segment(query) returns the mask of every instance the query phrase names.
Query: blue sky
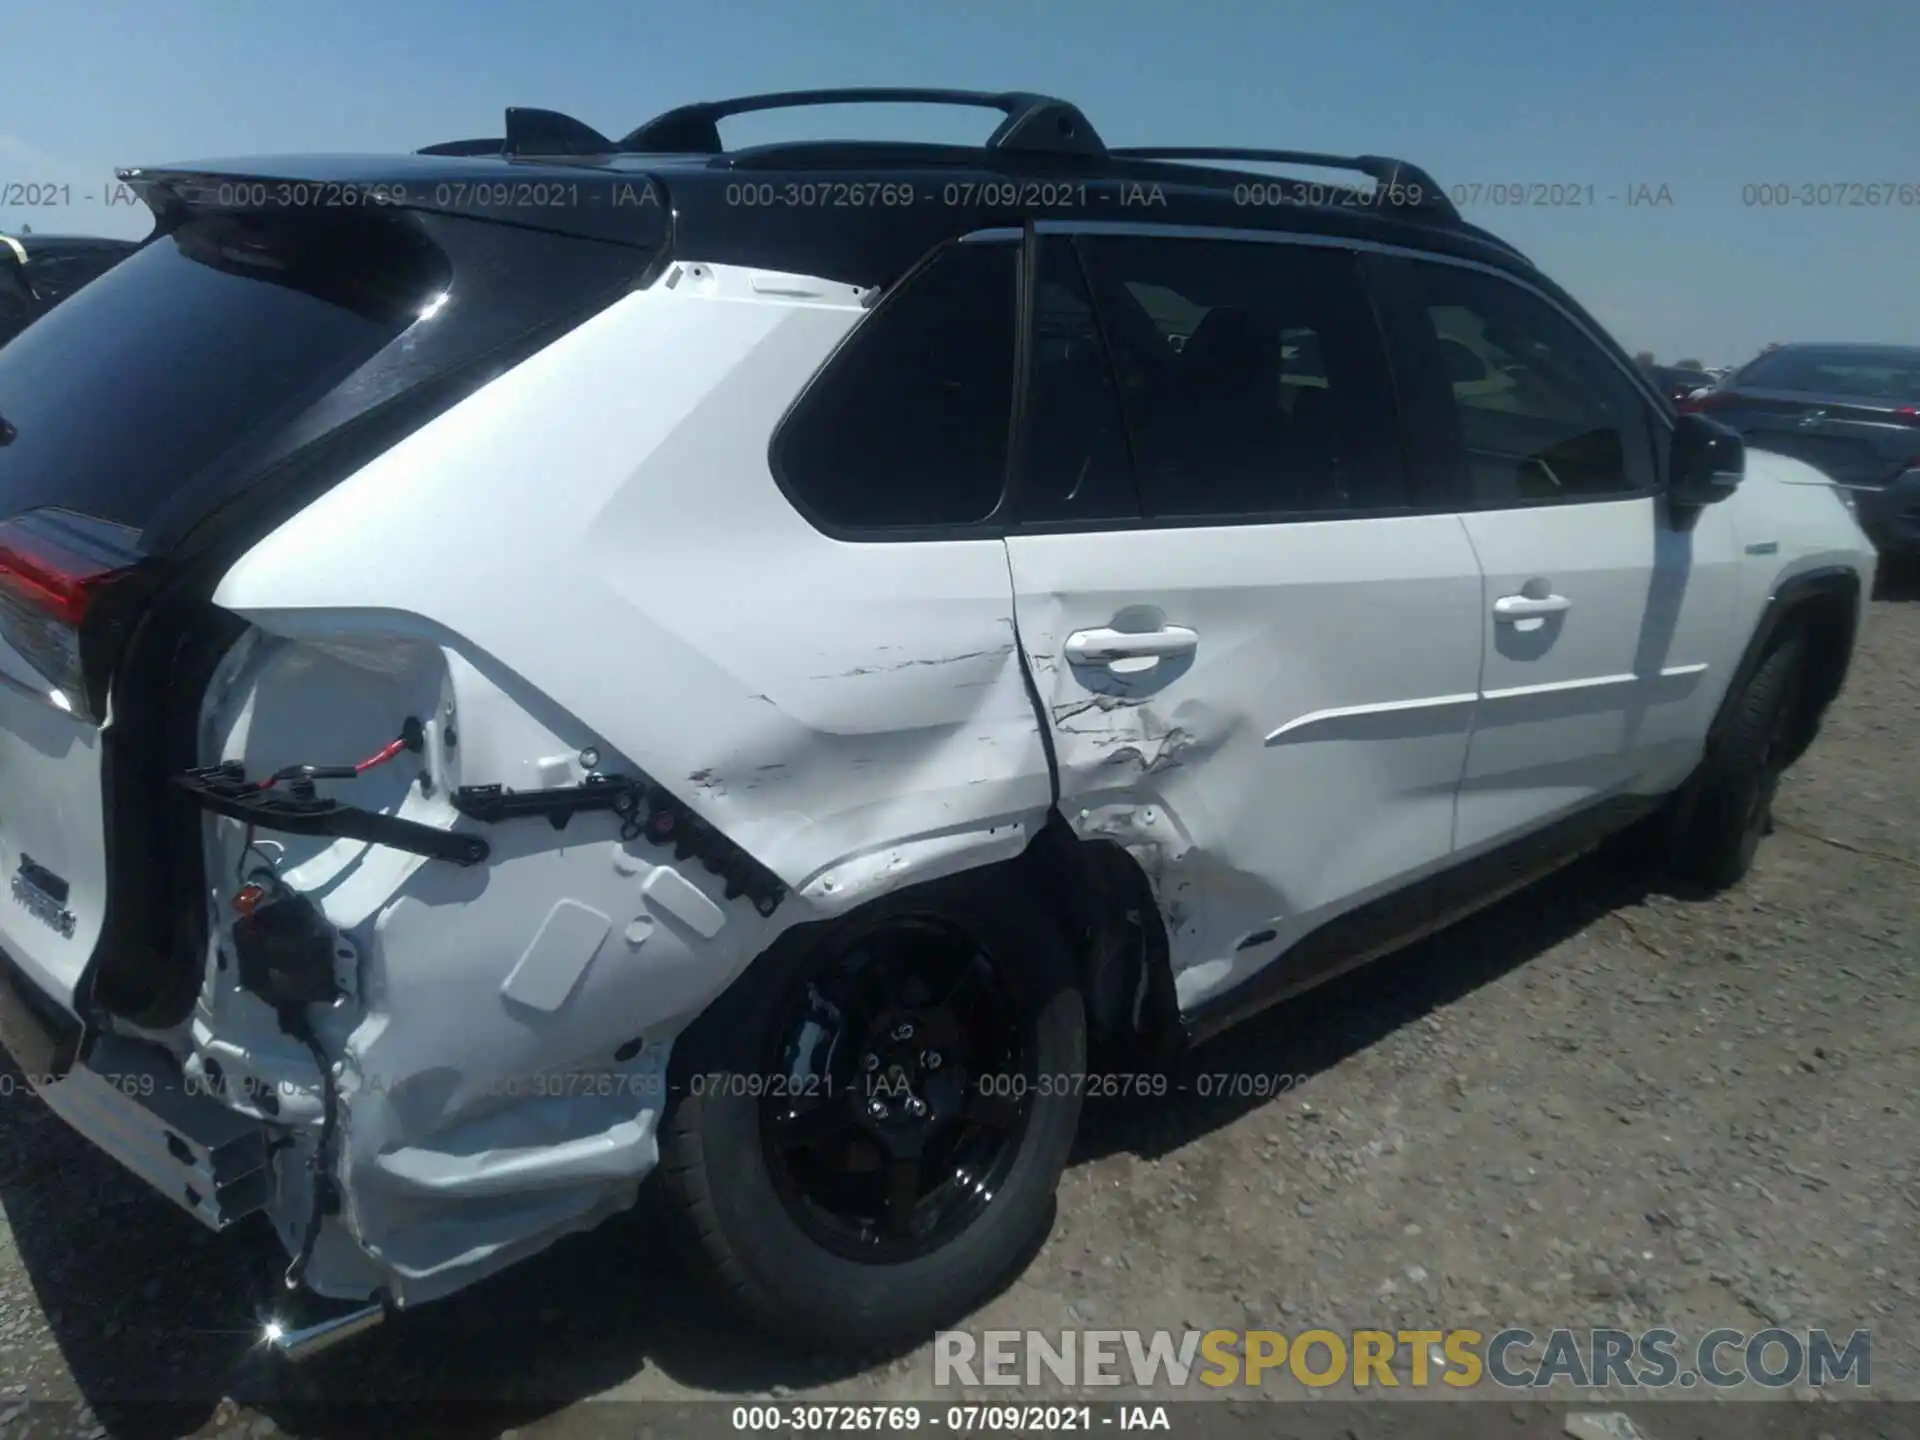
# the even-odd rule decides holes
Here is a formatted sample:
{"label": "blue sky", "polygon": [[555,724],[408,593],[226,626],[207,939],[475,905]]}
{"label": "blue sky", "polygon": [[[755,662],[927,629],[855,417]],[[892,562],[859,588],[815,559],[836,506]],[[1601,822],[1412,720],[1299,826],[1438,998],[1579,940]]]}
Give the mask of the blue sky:
{"label": "blue sky", "polygon": [[[989,0],[937,5],[909,0],[721,0],[686,6],[579,4],[561,0],[331,0],[325,7],[260,0],[83,0],[33,6],[9,22],[0,90],[0,228],[140,235],[144,213],[100,205],[114,166],[250,153],[410,149],[439,139],[495,133],[508,103],[563,109],[615,135],[671,104],[767,89],[879,84],[1051,90],[1080,104],[1111,144],[1236,144],[1406,156],[1467,197],[1469,216],[1513,241],[1583,300],[1628,348],[1731,364],[1773,339],[1920,341],[1920,206],[1769,208],[1749,203],[1743,186],[1890,182],[1920,189],[1920,23],[1909,0],[1836,0],[1817,8],[1774,1],[1552,5],[1505,0],[1291,5],[1264,0],[1056,5]],[[836,112],[731,121],[729,144],[826,134],[967,140],[984,134],[991,116]],[[1592,207],[1520,207],[1488,203],[1497,185],[1592,187]],[[28,211],[16,203],[21,185],[70,187],[72,204]],[[1630,205],[1665,186],[1671,204]]]}

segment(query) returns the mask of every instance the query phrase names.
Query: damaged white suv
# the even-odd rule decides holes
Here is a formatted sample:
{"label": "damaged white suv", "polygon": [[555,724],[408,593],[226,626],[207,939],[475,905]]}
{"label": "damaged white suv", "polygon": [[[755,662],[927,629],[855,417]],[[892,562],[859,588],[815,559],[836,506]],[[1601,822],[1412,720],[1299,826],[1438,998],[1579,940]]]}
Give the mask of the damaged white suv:
{"label": "damaged white suv", "polygon": [[[958,1314],[1004,1277],[1043,1227],[1084,1098],[1238,1017],[1479,907],[1633,823],[1672,868],[1713,886],[1738,879],[1766,827],[1771,790],[1841,685],[1875,562],[1844,504],[1815,470],[1768,455],[1669,405],[1572,299],[1400,161],[1249,151],[1108,151],[1074,107],[1041,96],[889,91],[768,96],[676,109],[616,142],[551,111],[508,111],[507,135],[383,159],[241,160],[121,172],[158,218],[149,243],[0,351],[0,950],[0,1032],[48,1106],[210,1227],[265,1212],[289,1251],[288,1291],[345,1307],[272,1338],[296,1356],[454,1290],[629,1206],[658,1167],[699,1253],[758,1321],[824,1341],[907,1335]],[[1007,115],[984,148],[816,141],[726,152],[716,122],[743,110],[860,99],[989,104]],[[1365,189],[1248,173],[1254,161],[1351,170]]]}

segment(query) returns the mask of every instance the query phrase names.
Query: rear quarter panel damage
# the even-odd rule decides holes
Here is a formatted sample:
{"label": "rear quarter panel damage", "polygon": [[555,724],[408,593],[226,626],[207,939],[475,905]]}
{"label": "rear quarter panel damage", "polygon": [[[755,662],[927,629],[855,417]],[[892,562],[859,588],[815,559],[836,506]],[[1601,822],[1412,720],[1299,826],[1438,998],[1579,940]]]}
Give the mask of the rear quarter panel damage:
{"label": "rear quarter panel damage", "polygon": [[[442,1294],[627,1204],[652,1163],[671,1040],[781,931],[914,882],[1018,853],[1045,819],[1052,783],[1016,645],[1005,550],[997,540],[855,545],[827,539],[793,512],[768,472],[767,443],[787,403],[863,312],[845,286],[686,265],[590,321],[354,474],[239,560],[214,597],[255,627],[208,698],[204,761],[243,758],[250,774],[297,761],[340,763],[373,752],[412,714],[428,721],[427,753],[328,792],[435,823],[463,825],[446,798],[460,784],[536,789],[580,782],[589,750],[603,773],[645,773],[779,876],[792,892],[770,919],[672,850],[619,839],[617,817],[583,812],[558,831],[537,817],[485,827],[494,854],[472,871],[355,843],[278,838],[277,864],[337,925],[353,986],[322,1031],[340,1072],[346,1213],[316,1257],[309,1283],[345,1295],[386,1283],[405,1300]],[[318,1115],[312,1064],[211,958],[196,1043],[286,1082],[289,1120]],[[242,873],[237,825],[207,822],[216,928]],[[284,1236],[305,1219],[296,1166],[285,1165]]]}

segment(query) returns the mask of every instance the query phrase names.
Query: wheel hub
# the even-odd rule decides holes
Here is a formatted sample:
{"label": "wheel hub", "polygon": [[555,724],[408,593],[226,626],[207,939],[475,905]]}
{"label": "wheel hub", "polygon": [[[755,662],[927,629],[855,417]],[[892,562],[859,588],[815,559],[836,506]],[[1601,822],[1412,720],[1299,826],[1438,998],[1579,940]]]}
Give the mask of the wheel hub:
{"label": "wheel hub", "polygon": [[962,1068],[954,1062],[945,1033],[959,1031],[951,1017],[918,1013],[896,1013],[883,1017],[864,1037],[860,1085],[855,1098],[862,1118],[891,1153],[907,1153],[955,1114],[963,1081]]}
{"label": "wheel hub", "polygon": [[993,1200],[1015,1159],[1026,1120],[1025,1089],[1012,1098],[989,1095],[981,1088],[990,1075],[1023,1073],[1035,1046],[1031,1019],[1020,1015],[999,964],[967,931],[943,918],[912,915],[826,954],[797,989],[788,1018],[774,1027],[770,1068],[796,1082],[762,1101],[762,1135],[771,1175],[790,1216],[814,1239],[850,1259],[880,1261],[924,1253],[964,1229]]}

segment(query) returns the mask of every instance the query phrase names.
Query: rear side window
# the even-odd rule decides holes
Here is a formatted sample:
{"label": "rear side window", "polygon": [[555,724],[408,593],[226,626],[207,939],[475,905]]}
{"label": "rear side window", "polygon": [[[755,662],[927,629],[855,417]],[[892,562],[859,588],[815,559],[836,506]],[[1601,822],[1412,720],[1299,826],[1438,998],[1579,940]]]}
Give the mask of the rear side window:
{"label": "rear side window", "polygon": [[1455,504],[1496,506],[1603,499],[1646,491],[1658,483],[1648,401],[1600,347],[1546,301],[1498,277],[1453,265],[1394,260],[1376,262],[1398,369],[1420,446]]}
{"label": "rear side window", "polygon": [[828,528],[855,530],[955,526],[983,521],[998,510],[1006,479],[1014,379],[1017,249],[1009,244],[955,245],[910,279],[866,318],[801,398],[774,441],[774,470],[800,507]]}
{"label": "rear side window", "polygon": [[52,505],[142,530],[186,483],[227,452],[312,403],[407,328],[443,281],[436,253],[398,225],[352,221],[302,224],[213,216],[190,220],[77,288],[0,350],[0,411],[14,438],[0,449],[0,515]]}
{"label": "rear side window", "polygon": [[1364,512],[1396,508],[1406,503],[1394,404],[1380,338],[1351,254],[1330,249],[1226,240],[1091,236],[1079,241],[1114,360],[1137,465],[1142,504],[1149,517],[1230,519]]}
{"label": "rear side window", "polygon": [[34,290],[44,308],[50,308],[109,269],[129,252],[89,248],[65,254],[35,255],[29,267]]}

